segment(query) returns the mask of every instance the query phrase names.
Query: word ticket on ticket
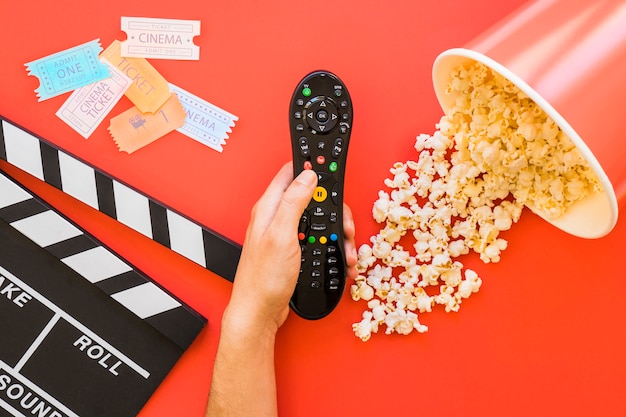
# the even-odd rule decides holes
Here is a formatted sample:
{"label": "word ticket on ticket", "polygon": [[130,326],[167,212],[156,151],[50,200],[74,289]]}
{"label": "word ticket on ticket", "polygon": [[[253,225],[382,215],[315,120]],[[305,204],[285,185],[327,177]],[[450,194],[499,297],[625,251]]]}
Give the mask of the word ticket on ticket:
{"label": "word ticket on ticket", "polygon": [[125,94],[135,106],[145,113],[151,113],[157,111],[170,97],[169,85],[165,79],[146,59],[140,58],[121,57],[121,51],[122,43],[116,39],[102,52],[101,57],[118,69],[124,74],[131,79],[132,83],[126,91]]}

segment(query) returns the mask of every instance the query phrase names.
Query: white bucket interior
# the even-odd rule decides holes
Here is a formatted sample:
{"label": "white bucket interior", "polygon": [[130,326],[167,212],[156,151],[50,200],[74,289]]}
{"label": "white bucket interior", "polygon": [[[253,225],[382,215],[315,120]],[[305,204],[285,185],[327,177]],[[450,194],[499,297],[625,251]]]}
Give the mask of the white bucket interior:
{"label": "white bucket interior", "polygon": [[446,93],[446,86],[450,81],[453,71],[460,65],[466,63],[480,62],[506,78],[513,83],[532,99],[552,118],[577,147],[597,175],[603,188],[604,192],[591,195],[586,198],[575,203],[561,216],[555,219],[544,219],[567,233],[584,238],[598,238],[606,235],[611,231],[617,222],[618,212],[617,198],[612,184],[595,156],[579,135],[570,125],[541,95],[515,74],[505,67],[487,56],[471,50],[460,48],[446,50],[438,56],[433,65],[433,85],[438,100],[444,112],[457,100],[454,95]]}

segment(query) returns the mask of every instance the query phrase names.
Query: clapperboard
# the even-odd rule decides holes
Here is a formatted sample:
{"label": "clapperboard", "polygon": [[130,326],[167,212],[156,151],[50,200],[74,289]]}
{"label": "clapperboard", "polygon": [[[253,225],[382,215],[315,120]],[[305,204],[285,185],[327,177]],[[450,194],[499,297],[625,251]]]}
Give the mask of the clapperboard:
{"label": "clapperboard", "polygon": [[182,214],[116,178],[96,168],[22,127],[0,116],[0,158],[124,224],[134,230],[201,266],[230,281],[233,280],[241,253],[241,245],[231,240],[212,229]]}
{"label": "clapperboard", "polygon": [[[112,251],[5,174],[0,173],[0,416],[49,417],[82,416],[135,416],[205,325],[207,320]],[[0,158],[39,178],[229,280],[233,279],[241,248],[236,244],[88,165],[15,124],[0,118]]]}
{"label": "clapperboard", "polygon": [[60,417],[73,416],[135,416],[172,367],[206,324],[206,320],[65,218],[11,180],[8,176],[0,173],[0,335],[0,415]]}

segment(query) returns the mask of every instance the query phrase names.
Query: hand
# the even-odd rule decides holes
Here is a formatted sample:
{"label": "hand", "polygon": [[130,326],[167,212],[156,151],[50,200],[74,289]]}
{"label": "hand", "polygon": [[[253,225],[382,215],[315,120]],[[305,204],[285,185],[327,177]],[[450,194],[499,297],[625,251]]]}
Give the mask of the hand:
{"label": "hand", "polygon": [[[313,171],[305,170],[293,181],[293,168],[291,163],[287,163],[279,171],[253,209],[235,279],[228,313],[232,316],[236,314],[246,321],[253,320],[256,325],[268,324],[277,330],[286,320],[289,310],[288,304],[296,285],[301,258],[300,246],[297,237],[298,225],[302,214],[309,202],[317,184],[317,177]],[[348,278],[357,277],[356,264],[357,258],[354,240],[355,229],[351,211],[348,206],[344,204],[344,231]]]}
{"label": "hand", "polygon": [[[288,163],[281,168],[253,209],[234,282],[231,298],[223,317],[219,344],[213,371],[211,391],[207,408],[207,416],[215,417],[256,416],[278,416],[274,362],[276,330],[285,322],[289,312],[289,302],[296,285],[301,259],[301,251],[297,236],[297,231],[301,216],[309,202],[317,184],[317,176],[313,171],[305,170],[293,181],[292,164]],[[350,209],[344,204],[344,227],[347,274],[349,278],[357,278],[357,256],[354,240],[355,229]]]}

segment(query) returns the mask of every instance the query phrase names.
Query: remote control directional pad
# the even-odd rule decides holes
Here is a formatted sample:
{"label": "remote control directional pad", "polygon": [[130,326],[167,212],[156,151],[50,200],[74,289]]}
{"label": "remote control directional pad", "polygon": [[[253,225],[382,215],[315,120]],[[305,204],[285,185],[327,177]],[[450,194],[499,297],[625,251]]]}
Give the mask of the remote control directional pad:
{"label": "remote control directional pad", "polygon": [[300,221],[298,235],[302,251],[302,259],[299,279],[291,301],[291,307],[299,315],[308,319],[316,319],[326,316],[335,308],[341,297],[345,284],[345,263],[343,229],[343,191],[346,155],[351,132],[352,116],[352,104],[346,86],[335,75],[325,71],[316,71],[306,76],[298,85],[293,95],[290,107],[290,126],[295,176],[305,169],[314,170],[318,176],[318,183],[311,200]]}
{"label": "remote control directional pad", "polygon": [[331,100],[322,96],[317,96],[305,104],[305,119],[307,124],[313,132],[323,134],[331,132],[332,130],[337,124],[339,120],[339,112],[335,103]]}

